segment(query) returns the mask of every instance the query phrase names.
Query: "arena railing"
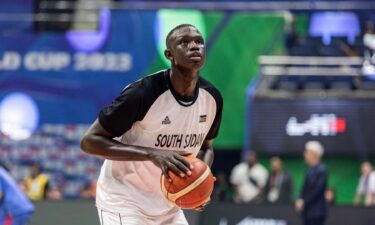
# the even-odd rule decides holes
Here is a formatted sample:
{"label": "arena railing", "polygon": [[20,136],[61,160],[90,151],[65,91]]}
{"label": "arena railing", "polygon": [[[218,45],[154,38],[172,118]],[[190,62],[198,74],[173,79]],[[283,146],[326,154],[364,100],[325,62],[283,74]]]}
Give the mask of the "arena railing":
{"label": "arena railing", "polygon": [[362,67],[364,59],[361,57],[323,57],[315,56],[311,57],[301,56],[258,56],[258,62],[261,66],[260,71],[262,75],[269,76],[282,76],[280,75],[297,76],[358,76],[362,75]]}
{"label": "arena railing", "polygon": [[80,1],[76,2],[68,1],[45,1],[40,2],[40,7],[43,9],[85,9],[89,10],[94,9],[99,9],[104,7],[112,9],[137,10],[155,10],[163,8],[164,9],[185,9],[210,10],[224,10],[247,11],[269,11],[292,10],[368,10],[375,9],[375,2],[369,1],[347,1],[338,3],[334,1],[268,1],[201,1],[197,2],[181,1],[136,1],[132,2],[122,1]]}

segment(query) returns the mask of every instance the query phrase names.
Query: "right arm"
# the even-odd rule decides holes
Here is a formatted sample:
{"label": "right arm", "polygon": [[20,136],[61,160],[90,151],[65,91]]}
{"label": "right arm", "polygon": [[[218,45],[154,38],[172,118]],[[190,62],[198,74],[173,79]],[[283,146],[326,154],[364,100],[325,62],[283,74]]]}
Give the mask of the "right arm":
{"label": "right arm", "polygon": [[304,180],[303,184],[299,197],[296,201],[295,203],[295,207],[297,212],[302,212],[304,208],[304,202],[303,198],[306,192],[306,186],[307,176],[306,174]]}
{"label": "right arm", "polygon": [[373,194],[369,192],[369,194],[368,192],[365,196],[365,206],[372,206],[373,204]]}
{"label": "right arm", "polygon": [[190,173],[190,164],[185,160],[183,156],[189,154],[185,152],[178,153],[176,152],[149,148],[137,146],[127,145],[113,139],[114,137],[102,127],[98,119],[97,119],[86,132],[81,141],[81,148],[84,152],[101,157],[106,159],[118,161],[151,161],[162,170],[163,174],[168,178],[167,170],[170,169],[176,174],[183,176]]}
{"label": "right arm", "polygon": [[86,132],[81,141],[81,148],[84,152],[101,157],[105,159],[120,161],[142,161],[149,160],[148,155],[149,149],[141,147],[126,145],[120,142],[113,139],[114,137],[101,126],[98,119],[97,119]]}
{"label": "right arm", "polygon": [[124,144],[113,139],[119,137],[131,129],[134,123],[142,119],[147,109],[145,106],[145,92],[141,87],[141,82],[127,86],[115,100],[108,106],[102,109],[97,120],[92,124],[83,137],[81,141],[81,149],[87,153],[101,157],[109,160],[120,161],[151,161],[160,168],[168,180],[171,180],[167,173],[168,169],[181,176],[190,175],[190,164],[182,157],[188,153],[184,152],[179,152],[162,150]]}
{"label": "right arm", "polygon": [[357,206],[358,205],[360,204],[361,196],[359,193],[356,193],[354,199],[353,204]]}

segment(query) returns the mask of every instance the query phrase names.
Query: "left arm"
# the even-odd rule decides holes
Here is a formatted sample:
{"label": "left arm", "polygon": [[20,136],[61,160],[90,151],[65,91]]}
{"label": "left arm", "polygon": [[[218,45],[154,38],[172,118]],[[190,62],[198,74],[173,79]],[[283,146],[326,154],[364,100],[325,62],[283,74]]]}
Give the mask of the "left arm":
{"label": "left arm", "polygon": [[[200,159],[204,162],[210,167],[212,166],[214,155],[212,144],[214,139],[218,134],[221,122],[222,113],[223,105],[223,100],[221,94],[215,89],[213,89],[211,93],[214,98],[215,98],[217,110],[216,113],[214,120],[207,134],[206,138],[201,147],[196,157]],[[210,196],[202,206],[196,208],[195,210],[198,211],[203,211],[204,207],[210,202]],[[216,180],[215,177],[214,180]]]}
{"label": "left arm", "polygon": [[197,155],[197,158],[201,159],[203,161],[210,167],[211,167],[213,162],[214,157],[213,146],[212,148],[213,141],[217,136],[219,131],[221,122],[223,106],[223,100],[221,95],[219,91],[214,88],[209,90],[211,91],[210,92],[214,98],[216,103],[216,108],[215,117],[212,124],[208,131],[207,135],[204,142],[203,143],[200,150]]}
{"label": "left arm", "polygon": [[[213,146],[212,148],[213,139],[209,140],[205,140],[202,146],[197,155],[197,158],[201,159],[204,162],[210,167],[211,167],[213,162],[214,157]],[[201,212],[202,212],[204,208],[210,201],[211,200],[210,197],[207,200],[207,202],[200,206],[195,209],[196,211]]]}
{"label": "left arm", "polygon": [[202,145],[202,146],[197,155],[197,158],[201,159],[204,162],[210,167],[211,167],[213,162],[214,157],[213,146],[212,148],[213,139],[209,140],[205,140]]}

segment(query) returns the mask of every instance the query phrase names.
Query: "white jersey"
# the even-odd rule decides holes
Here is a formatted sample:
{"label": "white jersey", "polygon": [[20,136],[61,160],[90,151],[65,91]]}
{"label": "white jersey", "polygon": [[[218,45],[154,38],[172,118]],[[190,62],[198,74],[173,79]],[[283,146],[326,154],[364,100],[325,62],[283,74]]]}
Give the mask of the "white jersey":
{"label": "white jersey", "polygon": [[252,201],[256,197],[259,192],[259,190],[265,186],[267,181],[268,175],[267,171],[261,164],[257,163],[250,168],[246,162],[242,162],[234,167],[231,173],[230,180],[231,183],[236,186],[237,192],[235,197],[235,201],[244,203]]}
{"label": "white jersey", "polygon": [[[171,84],[169,76],[169,70],[164,70],[140,80],[126,87],[118,98],[114,100],[112,104],[101,111],[99,117],[100,124],[115,137],[121,137],[121,141],[126,144],[175,151],[188,151],[194,155],[198,153],[204,140],[209,140],[215,138],[218,132],[221,118],[222,100],[220,93],[206,80],[199,78],[194,96],[190,98],[185,98],[178,95]],[[119,213],[126,213],[136,208],[144,215],[152,217],[164,215],[179,210],[163,196],[160,185],[161,170],[150,161],[117,161],[105,160],[98,182],[96,203],[98,208]]]}

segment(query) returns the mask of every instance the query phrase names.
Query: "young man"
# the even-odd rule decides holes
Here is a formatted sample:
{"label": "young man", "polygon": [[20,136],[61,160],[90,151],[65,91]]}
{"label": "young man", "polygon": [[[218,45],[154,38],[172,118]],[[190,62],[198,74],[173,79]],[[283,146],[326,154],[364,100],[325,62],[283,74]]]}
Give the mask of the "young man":
{"label": "young man", "polygon": [[357,191],[355,196],[354,203],[355,205],[359,205],[361,203],[362,197],[364,200],[364,205],[367,206],[372,206],[374,205],[374,201],[375,179],[375,173],[373,169],[373,167],[369,161],[366,161],[361,164],[361,176],[357,187]]}
{"label": "young man", "polygon": [[270,160],[271,171],[264,189],[264,200],[269,203],[290,203],[292,199],[292,181],[290,176],[284,168],[282,160],[278,157],[272,157]]}
{"label": "young man", "polygon": [[261,196],[263,190],[266,184],[268,176],[268,172],[264,166],[258,162],[258,157],[256,152],[252,150],[248,152],[246,158],[246,162],[242,162],[238,164],[232,169],[230,177],[230,181],[233,187],[235,194],[233,200],[237,203],[244,203],[255,202],[259,200]]}
{"label": "young man", "polygon": [[[162,173],[169,179],[167,169],[182,177],[190,175],[193,169],[183,156],[191,154],[201,159],[211,166],[213,159],[212,143],[218,132],[221,120],[222,104],[222,98],[218,90],[198,75],[205,61],[205,47],[203,37],[197,28],[188,24],[182,24],[171,30],[166,39],[167,47],[164,54],[171,61],[171,69],[165,70],[155,73],[127,86],[115,100],[101,111],[98,118],[88,130],[82,139],[81,146],[85,152],[105,158],[98,182],[96,204],[98,209],[101,225],[173,225],[186,225],[187,222],[181,210],[166,200],[162,193],[160,186],[160,177]],[[114,137],[121,137],[119,142]]]}
{"label": "young man", "polygon": [[8,219],[10,215],[12,218],[10,225],[26,225],[31,219],[34,210],[34,206],[23,192],[19,188],[14,180],[4,168],[0,166],[0,224],[4,224]]}

